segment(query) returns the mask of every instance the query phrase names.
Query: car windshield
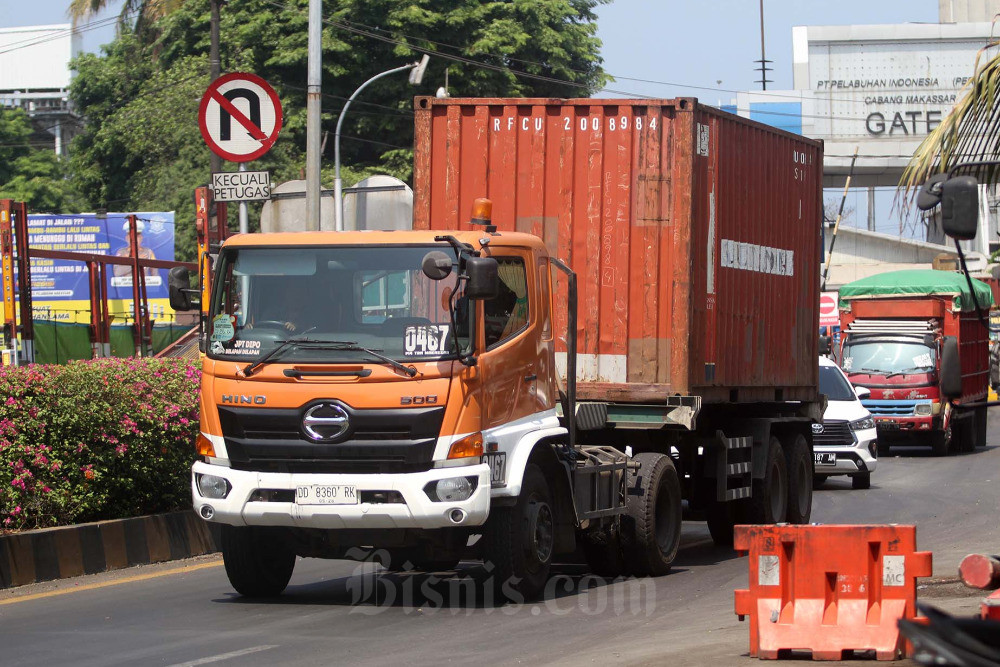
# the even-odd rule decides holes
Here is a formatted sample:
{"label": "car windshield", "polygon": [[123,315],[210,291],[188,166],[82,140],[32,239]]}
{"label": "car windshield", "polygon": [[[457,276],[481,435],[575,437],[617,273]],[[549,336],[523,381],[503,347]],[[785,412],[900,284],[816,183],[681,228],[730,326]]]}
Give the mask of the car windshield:
{"label": "car windshield", "polygon": [[449,247],[429,246],[278,247],[224,248],[219,259],[208,326],[209,357],[252,362],[290,340],[271,360],[276,362],[379,363],[376,353],[401,362],[436,360],[455,357],[455,336],[463,352],[467,351],[474,310],[460,294],[455,298],[457,332],[453,328],[448,306],[457,281],[454,272],[443,280],[431,281],[421,272],[421,260],[431,250],[451,251]]}
{"label": "car windshield", "polygon": [[934,370],[936,363],[936,349],[919,342],[884,340],[882,341],[862,341],[846,344],[844,348],[844,357],[841,365],[847,373],[868,373],[884,375],[906,373],[926,372]]}
{"label": "car windshield", "polygon": [[838,368],[831,366],[820,365],[819,370],[819,385],[820,393],[826,395],[829,400],[842,401],[852,401],[856,399],[855,393],[852,387]]}

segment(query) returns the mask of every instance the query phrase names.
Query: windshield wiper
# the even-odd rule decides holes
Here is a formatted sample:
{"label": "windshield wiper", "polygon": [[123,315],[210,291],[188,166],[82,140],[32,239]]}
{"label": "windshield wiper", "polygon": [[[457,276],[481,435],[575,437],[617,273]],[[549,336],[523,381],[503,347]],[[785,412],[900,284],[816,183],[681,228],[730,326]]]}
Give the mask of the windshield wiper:
{"label": "windshield wiper", "polygon": [[243,368],[243,374],[246,376],[252,375],[253,371],[267,362],[281,352],[289,347],[303,343],[318,342],[323,342],[317,340],[305,338],[305,335],[312,331],[317,327],[312,327],[298,336],[281,341],[277,341],[279,344],[265,355]]}
{"label": "windshield wiper", "polygon": [[870,375],[875,374],[881,375],[885,373],[885,371],[879,369],[861,368],[856,370],[852,369],[850,370],[846,370],[847,373],[854,374],[861,373],[865,373]]}
{"label": "windshield wiper", "polygon": [[408,366],[390,357],[380,354],[381,350],[363,347],[352,341],[332,341],[310,340],[305,343],[314,348],[319,349],[350,351],[356,351],[363,352],[384,362],[412,377],[418,373],[415,367]]}
{"label": "windshield wiper", "polygon": [[925,365],[919,366],[912,367],[889,373],[885,376],[887,378],[912,372],[919,371],[926,369],[933,371],[935,367],[931,365]]}

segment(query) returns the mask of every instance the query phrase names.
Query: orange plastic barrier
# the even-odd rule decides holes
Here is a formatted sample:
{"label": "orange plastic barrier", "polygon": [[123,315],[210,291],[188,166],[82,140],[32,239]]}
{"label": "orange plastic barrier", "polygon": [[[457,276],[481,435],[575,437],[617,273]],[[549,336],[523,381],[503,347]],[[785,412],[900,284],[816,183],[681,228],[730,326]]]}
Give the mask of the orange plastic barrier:
{"label": "orange plastic barrier", "polygon": [[916,579],[932,574],[932,553],[916,551],[916,527],[911,525],[751,525],[735,527],[734,544],[737,551],[749,553],[749,590],[735,590],[735,610],[741,619],[750,616],[750,655],[765,659],[777,659],[780,651],[810,651],[814,660],[840,660],[845,651],[875,651],[878,660],[891,660],[905,655],[906,644],[897,627],[897,619],[916,617]]}

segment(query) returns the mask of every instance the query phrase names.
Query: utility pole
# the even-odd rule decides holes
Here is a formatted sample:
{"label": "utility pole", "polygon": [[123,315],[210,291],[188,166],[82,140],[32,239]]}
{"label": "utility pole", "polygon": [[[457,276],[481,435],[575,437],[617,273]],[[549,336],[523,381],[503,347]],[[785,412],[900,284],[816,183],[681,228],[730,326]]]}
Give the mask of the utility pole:
{"label": "utility pole", "polygon": [[756,62],[760,63],[761,78],[762,90],[766,92],[766,84],[773,81],[766,79],[767,71],[772,71],[772,68],[767,67],[767,63],[773,62],[766,59],[765,50],[765,41],[763,7],[763,0],[759,0],[760,27],[761,45],[761,58]]}
{"label": "utility pole", "polygon": [[[220,5],[223,0],[211,0],[210,43],[210,77],[213,82],[221,76],[220,43]],[[212,173],[219,172],[222,170],[221,163],[221,158],[213,150],[210,154],[210,169]]]}
{"label": "utility pole", "polygon": [[309,0],[308,25],[308,52],[306,178],[306,230],[317,232],[320,228],[320,216],[321,212],[320,199],[321,192],[320,165],[322,46],[322,0]]}

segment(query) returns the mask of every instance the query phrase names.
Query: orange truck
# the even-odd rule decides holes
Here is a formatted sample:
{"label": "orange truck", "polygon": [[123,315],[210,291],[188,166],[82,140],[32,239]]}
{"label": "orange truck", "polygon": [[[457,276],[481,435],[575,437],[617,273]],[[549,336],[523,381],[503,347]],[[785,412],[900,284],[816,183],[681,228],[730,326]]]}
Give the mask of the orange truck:
{"label": "orange truck", "polygon": [[[683,516],[706,521],[715,541],[731,544],[733,523],[807,522],[811,513],[813,462],[810,425],[822,418],[822,400],[816,387],[822,144],[699,105],[696,100],[441,100],[418,98],[414,231],[238,234],[221,245],[205,294],[199,457],[191,477],[194,507],[205,520],[222,524],[222,549],[229,581],[244,596],[277,595],[287,586],[297,556],[344,558],[375,550],[387,567],[445,571],[464,558],[487,560],[494,587],[507,600],[528,599],[543,593],[552,563],[581,552],[599,575],[661,575],[669,570],[679,547]],[[195,307],[177,275],[170,290],[177,309]]]}

